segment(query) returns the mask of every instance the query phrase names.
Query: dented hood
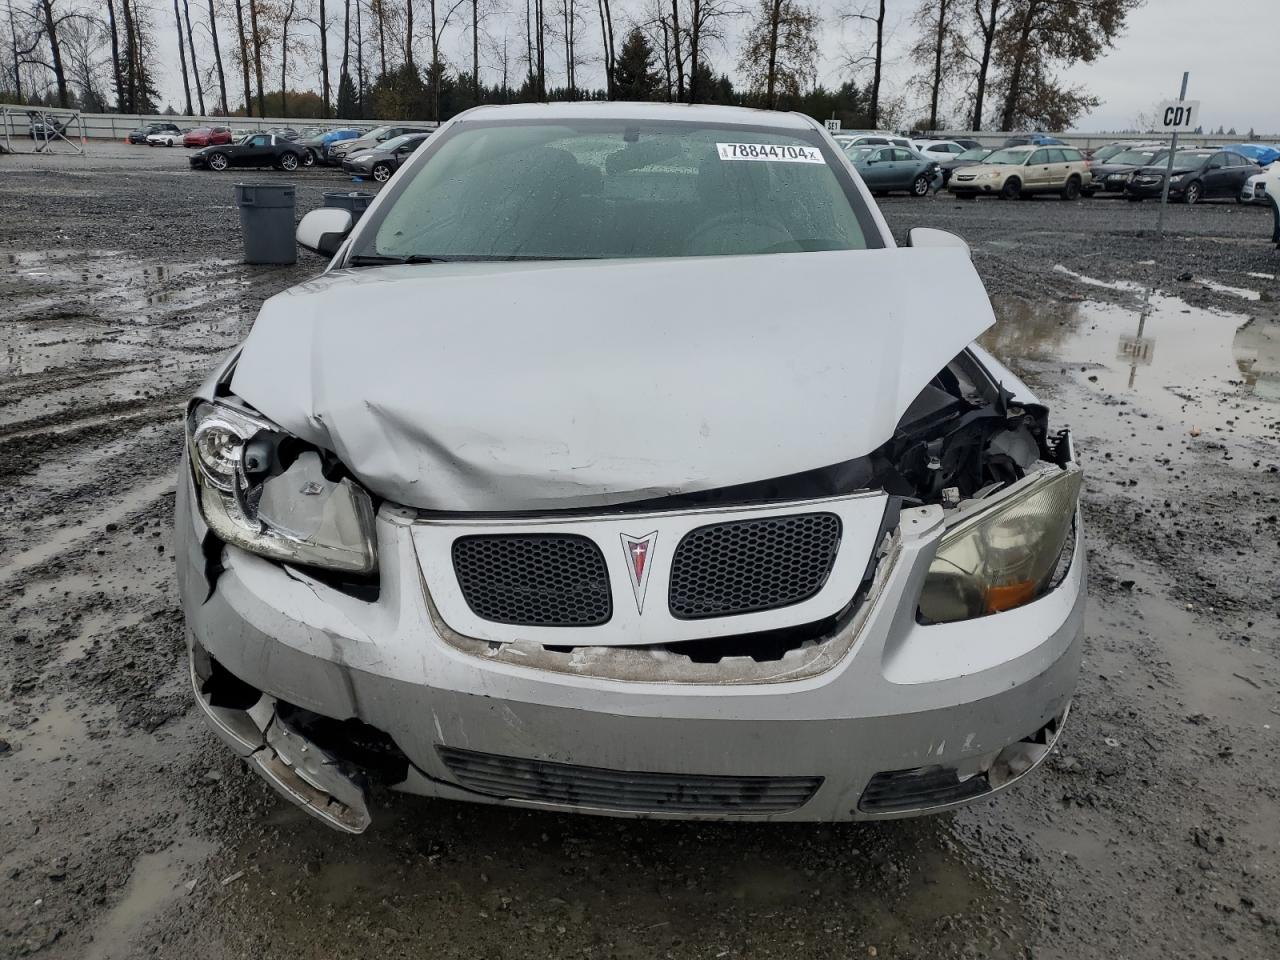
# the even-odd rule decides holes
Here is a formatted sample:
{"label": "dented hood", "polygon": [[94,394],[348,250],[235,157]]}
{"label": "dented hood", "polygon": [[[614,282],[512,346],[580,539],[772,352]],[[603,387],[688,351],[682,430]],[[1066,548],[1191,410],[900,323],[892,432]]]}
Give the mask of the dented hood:
{"label": "dented hood", "polygon": [[445,263],[331,272],[268,300],[246,341],[233,378],[232,391],[287,430],[335,453],[376,494],[403,505],[444,511],[512,511],[599,506],[764,480],[831,465],[867,454],[889,438],[904,411],[926,383],[994,320],[988,297],[963,249],[898,248],[746,257],[513,263]]}

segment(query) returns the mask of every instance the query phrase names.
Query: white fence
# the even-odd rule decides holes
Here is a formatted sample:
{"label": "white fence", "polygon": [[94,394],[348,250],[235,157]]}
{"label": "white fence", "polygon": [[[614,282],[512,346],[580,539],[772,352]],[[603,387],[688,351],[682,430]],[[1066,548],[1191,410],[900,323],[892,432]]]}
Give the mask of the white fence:
{"label": "white fence", "polygon": [[[428,127],[437,125],[432,121],[367,119],[363,120],[325,120],[276,117],[261,118],[251,117],[175,116],[128,114],[102,114],[80,113],[84,134],[87,138],[123,140],[130,131],[158,122],[171,122],[183,128],[212,125],[255,132],[283,127],[303,128],[318,127],[329,129],[352,126],[369,128],[392,123],[411,123]],[[0,103],[0,142],[6,137],[19,138],[28,136],[27,111],[32,110],[59,119],[73,116],[75,112],[51,108],[36,108]],[[1088,148],[1115,141],[1161,141],[1169,139],[1163,134],[1057,133],[1052,135],[1077,147]],[[1246,141],[1245,136],[1179,134],[1179,142],[1191,147]],[[998,131],[941,131],[936,134],[939,138],[960,137],[973,138],[989,144],[1002,141],[1011,134]],[[81,135],[79,126],[73,125],[67,132],[68,137],[75,138]],[[1272,143],[1280,137],[1259,137],[1261,142]]]}
{"label": "white fence", "polygon": [[[273,117],[262,118],[252,117],[179,116],[128,114],[103,114],[79,113],[83,127],[74,122],[66,132],[66,136],[74,140],[83,135],[89,139],[123,140],[130,131],[156,123],[173,123],[182,129],[203,126],[222,126],[254,132],[286,127],[297,129],[316,127],[327,129],[354,127],[369,128],[392,123],[411,123],[429,128],[437,125],[431,121],[382,120],[377,119],[355,120],[330,119],[326,120]],[[27,111],[33,111],[60,121],[75,116],[76,112],[54,108],[38,108],[0,103],[0,143],[7,136],[14,139],[26,138],[29,134]]]}

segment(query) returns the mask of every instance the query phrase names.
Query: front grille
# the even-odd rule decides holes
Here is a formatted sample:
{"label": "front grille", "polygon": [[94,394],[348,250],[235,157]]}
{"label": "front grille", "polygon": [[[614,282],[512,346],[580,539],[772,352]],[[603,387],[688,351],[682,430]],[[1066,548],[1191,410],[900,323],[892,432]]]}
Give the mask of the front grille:
{"label": "front grille", "polygon": [[929,808],[978,797],[990,791],[992,786],[983,772],[961,782],[955,769],[938,766],[931,766],[907,770],[882,772],[877,774],[869,781],[859,801],[859,808],[865,812],[886,813]]}
{"label": "front grille", "polygon": [[779,608],[799,603],[817,594],[830,574],[841,539],[841,521],[835,514],[818,513],[728,522],[696,528],[683,538],[674,553],[670,582],[669,605],[673,617],[686,620],[728,616]]}
{"label": "front grille", "polygon": [[622,771],[564,763],[517,758],[440,746],[437,752],[460,785],[472,791],[492,797],[627,811],[720,814],[775,814],[797,809],[810,799],[823,781],[821,777],[720,776]]}
{"label": "front grille", "polygon": [[594,542],[584,536],[553,534],[469,536],[456,539],[451,547],[454,569],[465,600],[475,614],[485,620],[520,626],[595,626],[608,622],[612,613],[611,594],[603,556]]}

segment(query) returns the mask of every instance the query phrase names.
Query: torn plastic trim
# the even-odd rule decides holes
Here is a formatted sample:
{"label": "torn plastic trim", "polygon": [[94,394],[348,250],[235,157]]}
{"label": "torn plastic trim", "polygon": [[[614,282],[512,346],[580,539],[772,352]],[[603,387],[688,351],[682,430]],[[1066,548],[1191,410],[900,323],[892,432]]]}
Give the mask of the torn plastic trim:
{"label": "torn plastic trim", "polygon": [[[353,776],[344,772],[345,764],[304,736],[279,715],[277,699],[264,693],[248,708],[215,705],[214,698],[205,690],[214,662],[198,645],[194,645],[190,659],[190,676],[196,700],[216,734],[237,754],[247,760],[280,795],[331,827],[352,834],[364,833],[371,821],[364,788]],[[202,664],[206,676],[200,676]]]}
{"label": "torn plastic trim", "polygon": [[1031,734],[1001,748],[945,765],[934,765],[877,773],[868,783],[858,801],[858,812],[869,818],[887,819],[936,813],[956,808],[980,799],[989,797],[1015,783],[1040,766],[1057,745],[1070,713],[1071,705],[1069,700],[1059,713]]}
{"label": "torn plastic trim", "polygon": [[467,655],[530,670],[633,683],[663,683],[716,686],[783,683],[807,679],[832,669],[852,651],[904,551],[904,537],[915,536],[898,529],[883,539],[875,552],[879,563],[833,632],[802,643],[775,660],[758,661],[749,656],[726,656],[714,662],[699,662],[677,652],[679,641],[647,646],[576,646],[567,650],[523,640],[500,643],[463,635],[446,624],[420,571],[420,586],[434,630],[449,646]]}

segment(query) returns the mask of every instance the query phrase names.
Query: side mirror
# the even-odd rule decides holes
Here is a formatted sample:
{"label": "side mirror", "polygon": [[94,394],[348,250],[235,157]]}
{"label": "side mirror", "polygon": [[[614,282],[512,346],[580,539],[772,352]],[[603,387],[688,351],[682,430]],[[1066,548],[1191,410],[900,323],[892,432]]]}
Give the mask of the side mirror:
{"label": "side mirror", "polygon": [[908,246],[926,248],[962,248],[971,259],[971,250],[967,242],[960,237],[949,232],[927,227],[917,227],[911,229],[908,234]]}
{"label": "side mirror", "polygon": [[352,230],[354,224],[351,211],[337,208],[322,208],[308,212],[299,222],[296,233],[297,244],[310,252],[327,257],[332,257]]}

